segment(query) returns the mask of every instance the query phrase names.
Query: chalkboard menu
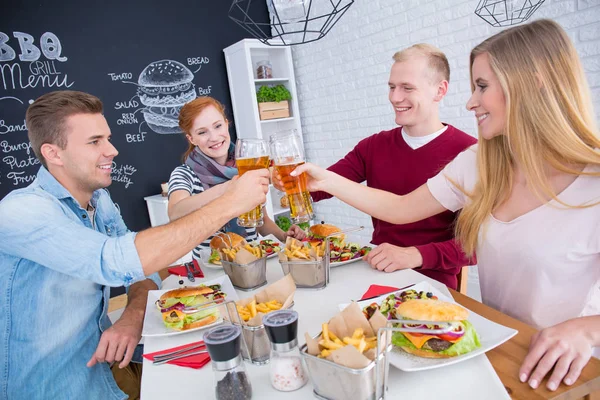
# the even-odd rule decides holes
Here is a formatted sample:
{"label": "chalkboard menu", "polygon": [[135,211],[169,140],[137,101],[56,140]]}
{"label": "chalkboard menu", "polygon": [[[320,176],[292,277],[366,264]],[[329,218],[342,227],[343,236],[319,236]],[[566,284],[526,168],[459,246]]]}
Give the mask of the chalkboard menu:
{"label": "chalkboard menu", "polygon": [[[73,0],[65,0],[53,3],[36,1],[4,1],[0,18],[0,199],[14,189],[26,186],[34,180],[40,165],[30,146],[24,119],[27,106],[44,93],[56,90],[79,90],[98,96],[104,103],[104,113],[112,132],[113,143],[119,152],[113,163],[113,182],[109,189],[129,228],[137,231],[151,226],[143,197],[160,193],[160,183],[168,181],[170,173],[180,162],[188,143],[177,126],[177,116],[182,105],[198,96],[210,95],[224,103],[232,121],[231,106],[223,49],[249,35],[226,16],[232,0],[157,1],[82,2]],[[266,2],[257,1],[252,4],[251,15],[257,21],[268,21]],[[235,140],[234,126],[230,124],[230,132]]]}

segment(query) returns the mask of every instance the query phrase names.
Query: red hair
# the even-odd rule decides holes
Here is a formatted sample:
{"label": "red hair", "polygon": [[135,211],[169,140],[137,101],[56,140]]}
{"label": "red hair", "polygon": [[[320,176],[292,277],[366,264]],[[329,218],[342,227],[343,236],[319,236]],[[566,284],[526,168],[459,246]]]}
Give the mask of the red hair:
{"label": "red hair", "polygon": [[[228,122],[223,104],[211,97],[207,96],[201,96],[185,104],[182,108],[179,114],[179,126],[185,136],[192,135],[191,131],[195,119],[199,115],[208,107],[213,106],[222,115],[225,122]],[[194,149],[195,145],[188,141],[188,148],[183,156],[183,161],[185,161],[189,155]]]}

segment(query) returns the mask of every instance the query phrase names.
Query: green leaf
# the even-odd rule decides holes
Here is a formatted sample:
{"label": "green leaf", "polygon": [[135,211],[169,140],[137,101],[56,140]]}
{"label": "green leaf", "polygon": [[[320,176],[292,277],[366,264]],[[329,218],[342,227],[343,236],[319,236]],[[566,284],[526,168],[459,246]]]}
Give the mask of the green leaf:
{"label": "green leaf", "polygon": [[288,218],[284,216],[281,216],[276,219],[276,223],[279,227],[281,229],[285,232],[286,232],[290,229],[291,225],[291,220]]}
{"label": "green leaf", "polygon": [[277,102],[291,100],[291,94],[287,88],[284,85],[280,84],[275,86],[261,86],[257,92],[257,100],[259,103],[268,102]]}

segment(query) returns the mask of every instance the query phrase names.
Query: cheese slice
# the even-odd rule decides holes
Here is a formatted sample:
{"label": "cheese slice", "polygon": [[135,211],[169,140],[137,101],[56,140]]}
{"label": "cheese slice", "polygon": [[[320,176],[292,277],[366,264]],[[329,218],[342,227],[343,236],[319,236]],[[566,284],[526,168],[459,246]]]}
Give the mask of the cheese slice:
{"label": "cheese slice", "polygon": [[[409,341],[410,340],[413,345],[419,349],[421,349],[424,344],[430,339],[440,339],[436,336],[429,335],[415,336],[407,332],[403,332],[403,333]],[[461,339],[463,337],[454,340],[450,340],[451,343],[455,343]]]}

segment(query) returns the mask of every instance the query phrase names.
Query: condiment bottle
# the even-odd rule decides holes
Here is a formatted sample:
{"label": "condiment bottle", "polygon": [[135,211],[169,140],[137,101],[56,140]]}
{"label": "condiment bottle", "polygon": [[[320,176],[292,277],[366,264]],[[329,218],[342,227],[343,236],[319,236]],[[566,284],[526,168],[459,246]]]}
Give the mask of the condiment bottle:
{"label": "condiment bottle", "polygon": [[241,336],[241,330],[239,326],[229,325],[216,327],[205,334],[204,339],[206,346],[212,360],[212,366],[215,378],[215,394],[217,400],[244,400],[251,399],[252,395],[252,388],[248,377],[240,354]]}
{"label": "condiment bottle", "polygon": [[271,342],[270,373],[271,384],[276,389],[282,391],[291,391],[296,390],[304,386],[308,380],[306,372],[303,366],[298,345],[297,335],[298,321],[298,312],[288,309],[271,312],[263,317],[263,323],[266,329],[267,334]]}

